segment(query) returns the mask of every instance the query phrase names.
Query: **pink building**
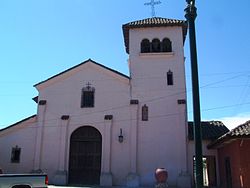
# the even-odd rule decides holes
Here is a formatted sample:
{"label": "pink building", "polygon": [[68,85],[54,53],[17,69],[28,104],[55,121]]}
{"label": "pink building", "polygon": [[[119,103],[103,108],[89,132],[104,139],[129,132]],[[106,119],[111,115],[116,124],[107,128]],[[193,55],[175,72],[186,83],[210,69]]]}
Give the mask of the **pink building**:
{"label": "pink building", "polygon": [[34,85],[38,92],[37,103],[37,114],[0,132],[0,165],[6,173],[41,172],[47,172],[51,184],[94,184],[106,186],[117,185],[125,185],[130,187],[155,185],[154,172],[157,167],[165,167],[169,172],[168,185],[190,186],[191,178],[188,174],[187,159],[187,131],[186,88],[184,64],[184,53],[183,46],[187,31],[187,23],[182,20],[159,18],[149,18],[128,23],[122,26],[126,51],[128,55],[129,76],[123,74],[90,59],[85,61],[54,76]]}
{"label": "pink building", "polygon": [[[92,185],[111,186],[115,185],[132,187],[145,186],[153,186],[155,182],[154,173],[156,168],[166,168],[168,172],[168,185],[183,188],[190,188],[193,183],[194,144],[191,138],[192,132],[189,127],[187,119],[186,88],[184,57],[184,51],[183,47],[187,31],[187,23],[181,20],[162,18],[149,18],[128,23],[122,26],[126,51],[128,55],[129,76],[112,69],[90,59],[83,62],[34,85],[38,92],[38,96],[34,98],[37,106],[37,114],[23,120],[0,131],[0,167],[7,173],[19,173],[44,172],[48,174],[50,184],[63,185]],[[225,126],[220,122],[204,122],[203,148],[207,167],[204,171],[206,183],[212,185],[219,185],[220,176],[217,171],[218,159],[217,149],[207,149],[207,145],[213,140],[225,133]]]}

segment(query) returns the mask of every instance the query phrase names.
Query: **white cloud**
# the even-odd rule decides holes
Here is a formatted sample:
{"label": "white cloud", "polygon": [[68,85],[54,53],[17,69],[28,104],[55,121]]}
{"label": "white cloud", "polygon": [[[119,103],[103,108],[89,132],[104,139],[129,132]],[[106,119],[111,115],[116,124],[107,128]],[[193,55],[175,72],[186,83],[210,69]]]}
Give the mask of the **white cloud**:
{"label": "white cloud", "polygon": [[250,120],[250,112],[245,113],[239,114],[238,115],[231,117],[223,117],[218,119],[218,120],[223,122],[225,126],[226,124],[227,128],[231,130],[232,129],[238,126],[243,123],[244,123],[249,120]]}

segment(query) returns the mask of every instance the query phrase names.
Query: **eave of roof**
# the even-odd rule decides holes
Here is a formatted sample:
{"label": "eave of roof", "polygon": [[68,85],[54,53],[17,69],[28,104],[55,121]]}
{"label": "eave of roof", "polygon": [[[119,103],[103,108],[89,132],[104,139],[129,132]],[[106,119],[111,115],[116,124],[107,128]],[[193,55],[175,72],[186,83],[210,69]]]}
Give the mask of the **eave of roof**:
{"label": "eave of roof", "polygon": [[4,131],[13,127],[17,126],[19,124],[29,120],[30,119],[34,118],[35,116],[36,118],[36,114],[34,115],[33,115],[24,119],[21,120],[13,124],[2,129],[0,129],[0,132]]}
{"label": "eave of roof", "polygon": [[130,79],[130,77],[120,72],[105,66],[96,62],[91,59],[89,59],[79,64],[68,69],[53,76],[49,78],[34,85],[34,87],[35,87],[48,81],[53,79],[54,78],[59,76],[78,67],[86,63],[91,62],[99,66],[112,72],[128,79]]}
{"label": "eave of roof", "polygon": [[37,103],[38,103],[38,96],[34,97],[33,96],[32,100]]}
{"label": "eave of roof", "polygon": [[[202,136],[202,140],[214,140],[221,136],[222,135],[229,131],[229,130],[222,122],[218,121],[202,121],[201,124]],[[193,122],[188,122],[188,136],[189,140],[194,140],[193,126]]]}
{"label": "eave of roof", "polygon": [[187,28],[188,26],[186,21],[182,20],[172,19],[158,17],[154,17],[152,18],[148,18],[140,20],[127,23],[122,26],[123,29],[124,41],[126,49],[126,52],[129,53],[129,31],[130,29],[139,28],[158,27],[178,26],[180,26],[182,27],[183,35],[183,43],[184,43],[186,36],[187,32]]}
{"label": "eave of roof", "polygon": [[223,135],[211,143],[207,146],[208,149],[221,147],[222,146],[226,144],[226,143],[230,143],[230,141],[237,139],[250,139],[250,120],[240,125]]}

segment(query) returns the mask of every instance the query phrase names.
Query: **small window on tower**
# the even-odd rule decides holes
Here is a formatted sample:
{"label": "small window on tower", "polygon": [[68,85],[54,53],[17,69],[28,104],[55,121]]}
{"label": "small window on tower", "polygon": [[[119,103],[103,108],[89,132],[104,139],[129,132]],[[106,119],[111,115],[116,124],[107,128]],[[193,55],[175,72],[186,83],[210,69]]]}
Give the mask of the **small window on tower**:
{"label": "small window on tower", "polygon": [[143,39],[141,42],[141,53],[149,53],[150,51],[150,41],[147,39]]}
{"label": "small window on tower", "polygon": [[170,39],[166,38],[165,37],[162,41],[161,46],[162,44],[162,52],[172,52],[172,45]]}
{"label": "small window on tower", "polygon": [[169,70],[167,73],[167,85],[173,85],[173,72]]}
{"label": "small window on tower", "polygon": [[148,121],[148,107],[145,103],[144,106],[142,108],[142,121]]}
{"label": "small window on tower", "polygon": [[11,162],[14,163],[19,163],[20,161],[21,147],[20,149],[17,145],[16,147],[13,147],[11,153]]}
{"label": "small window on tower", "polygon": [[94,106],[94,102],[95,92],[95,88],[89,86],[92,84],[88,83],[86,88],[85,86],[82,90],[81,104],[81,108],[95,107]]}
{"label": "small window on tower", "polygon": [[160,41],[159,39],[153,39],[152,42],[151,46],[152,44],[152,52],[160,52],[161,48]]}

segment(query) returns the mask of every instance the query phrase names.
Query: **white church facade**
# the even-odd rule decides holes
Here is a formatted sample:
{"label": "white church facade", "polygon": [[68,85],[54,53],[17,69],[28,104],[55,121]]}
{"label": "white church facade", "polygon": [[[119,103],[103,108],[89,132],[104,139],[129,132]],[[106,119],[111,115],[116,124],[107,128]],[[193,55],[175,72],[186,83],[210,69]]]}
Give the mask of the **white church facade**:
{"label": "white church facade", "polygon": [[[193,149],[188,146],[187,121],[186,88],[183,44],[187,33],[187,26],[186,21],[162,18],[150,18],[133,22],[123,25],[123,31],[126,51],[129,55],[129,76],[120,73],[90,59],[86,61],[35,85],[39,94],[36,99],[37,105],[37,114],[0,131],[0,166],[7,173],[14,173],[43,172],[48,173],[50,184],[67,185],[100,185],[104,186],[119,185],[126,185],[130,187],[143,186],[149,186],[155,183],[154,173],[156,168],[166,168],[168,172],[168,184],[181,187],[191,187]],[[216,151],[210,151],[216,156]]]}

